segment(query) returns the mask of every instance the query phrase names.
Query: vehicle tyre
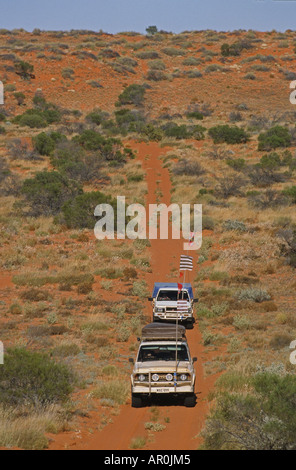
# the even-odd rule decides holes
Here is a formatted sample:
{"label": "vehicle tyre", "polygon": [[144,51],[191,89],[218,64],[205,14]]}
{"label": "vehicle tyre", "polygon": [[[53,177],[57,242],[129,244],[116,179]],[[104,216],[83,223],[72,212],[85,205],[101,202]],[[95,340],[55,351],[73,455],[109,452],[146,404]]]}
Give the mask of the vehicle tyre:
{"label": "vehicle tyre", "polygon": [[186,328],[190,330],[194,328],[194,322],[191,320],[189,320],[186,324]]}
{"label": "vehicle tyre", "polygon": [[195,407],[196,402],[195,395],[192,395],[185,397],[184,402],[184,406],[187,407]]}
{"label": "vehicle tyre", "polygon": [[143,402],[142,397],[138,395],[132,394],[132,407],[135,408],[141,408],[143,404]]}

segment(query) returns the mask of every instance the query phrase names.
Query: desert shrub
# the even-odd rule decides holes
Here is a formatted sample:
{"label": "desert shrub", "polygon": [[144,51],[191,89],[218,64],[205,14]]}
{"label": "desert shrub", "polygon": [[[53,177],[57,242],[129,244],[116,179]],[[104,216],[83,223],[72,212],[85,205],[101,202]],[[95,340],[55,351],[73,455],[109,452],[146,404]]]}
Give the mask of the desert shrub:
{"label": "desert shrub", "polygon": [[74,76],[74,70],[71,68],[67,67],[62,69],[62,77],[65,79],[69,79],[73,80],[74,79],[73,74]]}
{"label": "desert shrub", "polygon": [[149,59],[158,59],[160,57],[157,51],[149,50],[145,50],[147,51],[142,51],[137,53],[136,56],[137,57],[144,60]]}
{"label": "desert shrub", "polygon": [[79,143],[85,150],[90,151],[99,152],[102,159],[110,162],[121,163],[125,162],[125,156],[127,153],[126,149],[121,151],[122,147],[122,143],[119,139],[109,138],[105,138],[100,134],[92,130],[84,130],[80,135],[73,137],[73,142]]}
{"label": "desert shrub", "polygon": [[115,112],[116,123],[117,123],[121,131],[133,132],[142,131],[145,122],[145,118],[142,112],[135,110],[131,110],[123,108]]}
{"label": "desert shrub", "polygon": [[244,79],[249,80],[256,80],[256,75],[252,73],[247,73],[244,77]]}
{"label": "desert shrub", "polygon": [[142,105],[144,100],[146,90],[145,86],[137,84],[134,84],[130,85],[119,95],[118,100],[118,104],[119,106],[128,104],[132,104],[136,106]]}
{"label": "desert shrub", "polygon": [[193,138],[197,140],[201,140],[204,138],[204,134],[205,128],[199,125],[192,125],[188,126],[184,124],[179,125],[173,122],[170,122],[163,126],[161,126],[166,136],[174,138],[178,140],[185,139]]}
{"label": "desert shrub", "polygon": [[237,330],[241,330],[242,331],[250,329],[251,325],[250,319],[247,316],[243,315],[238,315],[234,317],[233,321],[233,325]]}
{"label": "desert shrub", "polygon": [[171,56],[169,57],[184,56],[185,54],[185,52],[183,50],[174,48],[175,47],[166,47],[161,50],[165,55]]}
{"label": "desert shrub", "polygon": [[14,95],[15,100],[16,98],[17,103],[19,106],[23,105],[25,101],[25,97],[24,93],[20,92],[15,92]]}
{"label": "desert shrub", "polygon": [[44,172],[39,172],[32,178],[25,180],[21,189],[21,192],[31,209],[31,215],[35,216],[44,215],[55,215],[60,211],[65,201],[72,199],[82,191],[81,187],[75,182],[66,178],[56,171],[42,171]]}
{"label": "desert shrub", "polygon": [[164,62],[158,59],[157,59],[150,61],[148,64],[151,70],[158,70],[162,71],[166,69],[166,66]]}
{"label": "desert shrub", "polygon": [[202,226],[203,230],[214,230],[215,226],[215,222],[210,216],[204,215],[202,218]]}
{"label": "desert shrub", "polygon": [[80,294],[86,295],[93,291],[93,282],[85,282],[80,284],[77,287],[77,293]]}
{"label": "desert shrub", "polygon": [[12,304],[11,304],[9,308],[9,312],[13,315],[21,315],[23,312],[22,306],[18,303],[14,303]]}
{"label": "desert shrub", "polygon": [[240,301],[250,301],[258,303],[271,300],[271,296],[266,291],[259,288],[258,288],[251,287],[246,289],[242,290],[236,294],[236,298]]}
{"label": "desert shrub", "polygon": [[158,81],[167,80],[168,76],[161,70],[151,69],[149,70],[148,71],[146,77],[149,80],[154,81]]}
{"label": "desert shrub", "polygon": [[50,299],[52,298],[49,292],[45,290],[40,290],[36,288],[32,288],[30,289],[25,291],[21,293],[21,298],[28,301],[32,301],[36,302],[52,300]]}
{"label": "desert shrub", "polygon": [[234,111],[229,114],[229,118],[230,122],[238,122],[242,121],[243,118],[242,115],[239,111]]}
{"label": "desert shrub", "polygon": [[211,450],[295,450],[295,443],[296,421],[295,414],[296,378],[292,375],[281,376],[270,372],[258,373],[252,378],[246,377],[245,382],[248,386],[238,384],[238,390],[233,391],[227,386],[217,394],[217,400],[216,405],[207,421],[203,434],[204,440],[203,449]]}
{"label": "desert shrub", "polygon": [[48,134],[44,132],[43,132],[33,137],[32,140],[34,148],[40,155],[46,155],[48,156],[53,153],[54,150],[57,142],[64,140],[67,140],[65,136],[57,132],[52,132]]}
{"label": "desert shrub", "polygon": [[108,177],[102,174],[102,167],[104,162],[100,159],[96,153],[87,153],[84,149],[79,146],[75,145],[75,143],[62,140],[56,144],[56,148],[54,153],[51,157],[51,162],[55,168],[68,178],[71,179],[83,182],[93,182],[99,180],[103,180],[108,181]]}
{"label": "desert shrub", "polygon": [[278,231],[277,236],[282,239],[283,239],[284,243],[284,247],[282,249],[283,253],[287,258],[289,264],[294,268],[296,268],[296,231],[295,227],[292,226]]}
{"label": "desert shrub", "polygon": [[202,62],[202,60],[198,58],[194,57],[188,57],[184,59],[183,64],[185,66],[193,66],[200,65]]}
{"label": "desert shrub", "polygon": [[229,177],[225,177],[220,179],[218,184],[215,188],[215,195],[224,199],[227,199],[232,196],[240,196],[242,195],[242,191],[241,191],[245,183],[243,179],[239,177],[235,176],[231,176]]}
{"label": "desert shrub", "polygon": [[81,194],[68,200],[62,207],[62,219],[65,223],[68,228],[86,228],[93,229],[96,222],[94,211],[97,205],[102,204],[109,204],[113,207],[116,213],[116,201],[113,200],[111,196],[107,196],[102,193],[98,191],[94,191]]}
{"label": "desert shrub", "polygon": [[31,128],[46,128],[49,124],[56,123],[60,122],[61,118],[61,113],[55,105],[50,104],[46,104],[46,105],[42,110],[41,107],[26,110],[23,114],[16,116],[12,121],[22,126],[27,126]]}
{"label": "desert shrub", "polygon": [[281,333],[279,334],[274,334],[269,343],[270,347],[275,350],[279,350],[284,348],[288,348],[290,344],[294,338],[292,335],[288,334]]}
{"label": "desert shrub", "polygon": [[81,353],[81,351],[78,345],[74,343],[66,342],[57,346],[52,350],[52,354],[54,357],[65,358],[69,357],[76,356]]}
{"label": "desert shrub", "polygon": [[291,136],[289,131],[290,130],[286,128],[278,125],[271,128],[267,131],[263,133],[259,134],[258,141],[258,151],[269,151],[281,147],[289,147],[291,144]]}
{"label": "desert shrub", "polygon": [[248,196],[249,203],[256,208],[266,210],[264,209],[272,208],[281,207],[279,206],[287,205],[288,203],[287,199],[284,194],[282,194],[274,190],[269,189],[261,193],[254,192],[249,195]]}
{"label": "desert shrub", "polygon": [[223,229],[227,231],[232,231],[246,232],[247,230],[247,229],[244,223],[240,221],[236,220],[226,220],[223,224]]}
{"label": "desert shrub", "polygon": [[286,187],[283,191],[283,194],[288,197],[290,201],[294,204],[296,204],[296,186],[291,186],[287,188]]}
{"label": "desert shrub", "polygon": [[95,124],[98,125],[102,124],[102,122],[108,118],[108,113],[105,112],[100,110],[94,110],[86,116],[86,119],[87,121]]}
{"label": "desert shrub", "polygon": [[25,61],[16,61],[14,65],[15,69],[15,73],[21,76],[22,79],[26,80],[30,80],[30,78],[34,78],[34,73],[33,75],[34,68],[35,67],[31,64]]}
{"label": "desert shrub", "polygon": [[246,143],[249,139],[248,134],[242,129],[236,126],[221,125],[209,128],[209,135],[213,140],[215,144],[224,142],[229,144],[233,144]]}
{"label": "desert shrub", "polygon": [[106,400],[110,400],[112,404],[117,404],[121,405],[125,403],[129,392],[129,386],[127,383],[120,380],[111,380],[113,381],[103,382],[92,392],[92,397]]}
{"label": "desert shrub", "polygon": [[199,70],[195,69],[187,71],[184,72],[184,73],[187,78],[201,78],[203,76],[201,72]]}
{"label": "desert shrub", "polygon": [[5,405],[11,405],[15,406],[23,404],[43,405],[47,405],[51,403],[57,403],[66,401],[73,389],[74,379],[73,373],[65,365],[56,363],[50,359],[47,355],[36,352],[32,352],[25,349],[17,348],[15,349],[10,349],[6,352],[5,363],[0,369],[0,402]]}
{"label": "desert shrub", "polygon": [[202,167],[198,161],[186,159],[182,159],[176,163],[173,168],[173,173],[176,175],[197,176],[199,176],[205,173],[205,171]]}
{"label": "desert shrub", "polygon": [[120,57],[120,54],[116,51],[110,48],[106,48],[101,50],[99,55],[102,57],[107,58],[111,58],[109,59],[116,58]]}
{"label": "desert shrub", "polygon": [[187,118],[192,119],[203,120],[204,116],[200,111],[196,110],[197,111],[188,111],[186,114]]}
{"label": "desert shrub", "polygon": [[231,158],[226,160],[226,164],[234,170],[239,172],[244,170],[246,166],[246,162],[245,160],[241,158],[237,159],[231,159]]}

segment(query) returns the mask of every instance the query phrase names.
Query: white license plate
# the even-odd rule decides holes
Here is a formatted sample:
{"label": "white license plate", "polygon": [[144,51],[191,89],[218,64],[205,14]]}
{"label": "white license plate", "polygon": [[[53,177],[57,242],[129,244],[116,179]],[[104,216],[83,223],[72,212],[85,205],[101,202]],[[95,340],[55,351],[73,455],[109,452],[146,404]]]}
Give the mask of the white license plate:
{"label": "white license plate", "polygon": [[167,388],[157,388],[156,391],[158,393],[169,393],[169,389]]}

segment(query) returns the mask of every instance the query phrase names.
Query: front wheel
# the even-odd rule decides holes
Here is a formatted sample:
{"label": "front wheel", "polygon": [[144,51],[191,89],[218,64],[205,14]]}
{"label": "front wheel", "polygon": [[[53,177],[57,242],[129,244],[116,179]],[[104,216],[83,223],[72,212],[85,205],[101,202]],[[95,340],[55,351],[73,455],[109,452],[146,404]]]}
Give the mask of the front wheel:
{"label": "front wheel", "polygon": [[143,404],[143,402],[142,397],[138,395],[132,394],[132,407],[135,408],[141,408]]}
{"label": "front wheel", "polygon": [[195,407],[196,401],[195,395],[189,395],[191,396],[187,396],[184,400],[184,406],[187,407]]}

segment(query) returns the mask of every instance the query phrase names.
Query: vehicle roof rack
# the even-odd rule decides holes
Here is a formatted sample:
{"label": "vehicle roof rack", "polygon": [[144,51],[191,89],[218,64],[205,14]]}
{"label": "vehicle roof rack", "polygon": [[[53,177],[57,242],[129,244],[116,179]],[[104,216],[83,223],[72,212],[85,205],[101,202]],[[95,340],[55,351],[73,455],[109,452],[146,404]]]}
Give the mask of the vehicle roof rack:
{"label": "vehicle roof rack", "polygon": [[174,340],[178,339],[179,341],[186,339],[186,328],[181,325],[176,326],[175,324],[163,324],[154,322],[147,325],[142,329],[142,340]]}

